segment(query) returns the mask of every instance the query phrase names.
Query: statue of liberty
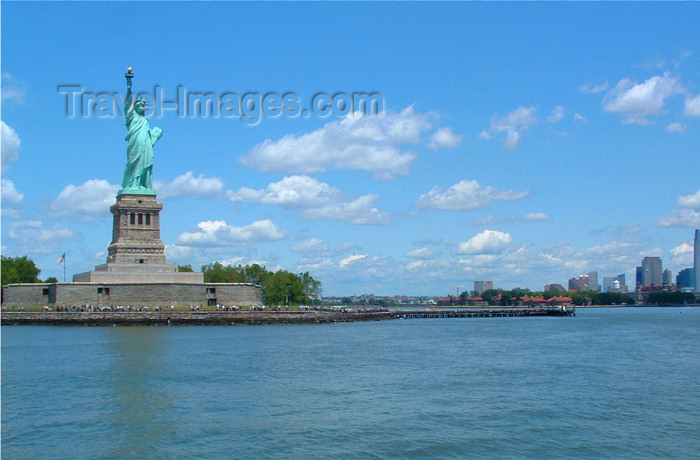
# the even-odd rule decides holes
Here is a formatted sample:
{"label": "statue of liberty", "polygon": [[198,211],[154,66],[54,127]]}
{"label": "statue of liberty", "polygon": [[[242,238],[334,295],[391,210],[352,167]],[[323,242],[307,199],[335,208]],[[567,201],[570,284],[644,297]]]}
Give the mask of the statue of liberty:
{"label": "statue of liberty", "polygon": [[127,91],[124,109],[124,113],[128,132],[125,138],[128,142],[127,149],[127,162],[124,173],[122,185],[117,194],[132,194],[155,195],[152,185],[152,174],[154,159],[153,146],[162,136],[162,129],[155,127],[151,130],[147,119],[143,116],[146,109],[146,100],[139,98],[133,99],[131,90],[133,77],[132,68],[128,67],[126,75]]}

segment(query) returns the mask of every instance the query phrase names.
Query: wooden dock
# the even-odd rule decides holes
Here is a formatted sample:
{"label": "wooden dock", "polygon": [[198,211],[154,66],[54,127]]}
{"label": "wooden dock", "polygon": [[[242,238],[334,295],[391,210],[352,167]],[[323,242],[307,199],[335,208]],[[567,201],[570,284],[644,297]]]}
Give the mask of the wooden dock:
{"label": "wooden dock", "polygon": [[466,318],[489,317],[535,317],[550,316],[554,317],[569,316],[575,316],[575,307],[571,306],[549,306],[547,307],[472,307],[460,309],[438,309],[403,311],[397,311],[393,312],[395,318],[406,319],[421,318]]}

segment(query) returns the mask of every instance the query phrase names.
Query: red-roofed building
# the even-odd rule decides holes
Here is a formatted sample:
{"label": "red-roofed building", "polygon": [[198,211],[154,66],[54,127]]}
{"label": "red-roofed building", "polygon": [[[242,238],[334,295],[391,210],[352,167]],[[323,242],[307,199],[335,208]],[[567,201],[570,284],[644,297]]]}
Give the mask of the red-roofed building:
{"label": "red-roofed building", "polygon": [[486,306],[489,304],[481,297],[476,296],[478,297],[468,297],[464,299],[465,301],[465,305],[470,306]]}
{"label": "red-roofed building", "polygon": [[519,305],[524,306],[528,306],[543,305],[546,303],[546,299],[543,297],[531,297],[525,296],[520,299]]}
{"label": "red-roofed building", "polygon": [[559,305],[570,306],[574,300],[570,297],[551,297],[547,302],[548,305]]}

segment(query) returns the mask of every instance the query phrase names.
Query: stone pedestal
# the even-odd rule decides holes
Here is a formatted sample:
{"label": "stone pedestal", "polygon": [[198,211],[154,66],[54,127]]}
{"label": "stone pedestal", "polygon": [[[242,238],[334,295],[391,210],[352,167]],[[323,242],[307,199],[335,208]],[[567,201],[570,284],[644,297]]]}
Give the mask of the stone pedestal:
{"label": "stone pedestal", "polygon": [[132,195],[122,194],[117,197],[117,202],[109,208],[113,216],[113,235],[111,243],[108,248],[108,254],[107,263],[131,264],[164,265],[166,261],[163,244],[160,237],[160,219],[159,215],[164,205],[157,202],[155,195]]}
{"label": "stone pedestal", "polygon": [[110,207],[113,217],[113,233],[112,240],[108,248],[107,264],[96,266],[94,271],[77,274],[73,277],[73,282],[126,283],[142,282],[179,283],[203,283],[203,274],[196,272],[178,272],[178,264],[167,264],[163,243],[160,236],[160,215],[163,205],[157,202],[154,195],[119,194],[115,204]]}

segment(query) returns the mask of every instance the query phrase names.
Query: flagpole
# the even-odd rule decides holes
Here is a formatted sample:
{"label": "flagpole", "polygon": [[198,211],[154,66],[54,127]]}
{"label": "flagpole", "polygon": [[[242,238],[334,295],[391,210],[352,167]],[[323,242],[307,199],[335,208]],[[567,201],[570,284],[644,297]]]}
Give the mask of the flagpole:
{"label": "flagpole", "polygon": [[65,251],[64,253],[64,259],[63,263],[64,267],[64,284],[66,281],[66,266]]}

